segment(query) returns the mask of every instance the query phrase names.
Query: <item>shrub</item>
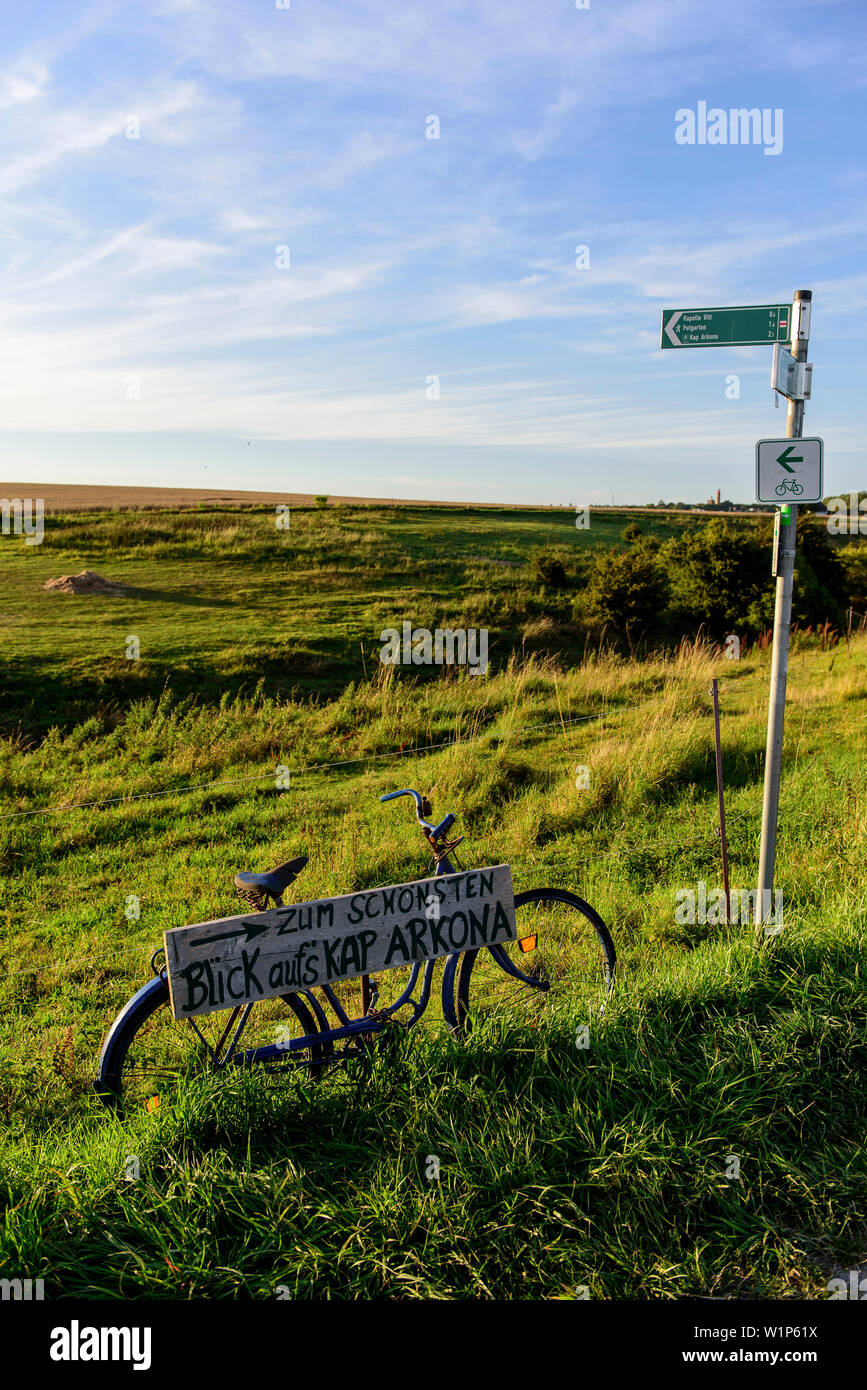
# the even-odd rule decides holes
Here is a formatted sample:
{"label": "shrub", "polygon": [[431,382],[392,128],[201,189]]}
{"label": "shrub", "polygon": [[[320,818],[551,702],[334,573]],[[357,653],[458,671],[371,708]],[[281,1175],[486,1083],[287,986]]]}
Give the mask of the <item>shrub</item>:
{"label": "shrub", "polygon": [[799,512],[795,566],[795,582],[793,600],[793,620],[802,625],[830,621],[840,626],[845,622],[844,613],[849,601],[849,577],[837,550],[831,543],[826,525],[818,518],[807,512]]}
{"label": "shrub", "polygon": [[569,581],[569,576],[563,559],[555,552],[549,549],[541,549],[532,555],[530,562],[530,574],[535,581],[551,588],[565,588]]}
{"label": "shrub", "polygon": [[755,532],[738,529],[722,519],[715,519],[695,532],[666,542],[661,548],[660,558],[668,574],[673,614],[686,631],[704,624],[712,636],[721,637],[734,630],[752,635],[767,628],[773,621],[774,592],[770,574],[768,546]]}
{"label": "shrub", "polygon": [[598,621],[622,631],[631,645],[633,633],[646,625],[662,611],[666,602],[666,579],[652,551],[636,547],[626,552],[598,554],[595,558],[587,589],[587,600],[591,612]]}
{"label": "shrub", "polygon": [[[659,555],[668,573],[673,614],[688,631],[703,623],[711,636],[720,637],[733,630],[753,636],[773,624],[775,592],[770,570],[771,532],[770,519],[756,530],[739,529],[720,518],[697,531],[662,545]],[[798,528],[792,620],[804,625],[829,621],[840,623],[847,589],[846,575],[821,523],[808,514],[800,514]]]}
{"label": "shrub", "polygon": [[848,544],[842,551],[841,557],[846,583],[848,603],[852,605],[860,617],[867,612],[867,543]]}

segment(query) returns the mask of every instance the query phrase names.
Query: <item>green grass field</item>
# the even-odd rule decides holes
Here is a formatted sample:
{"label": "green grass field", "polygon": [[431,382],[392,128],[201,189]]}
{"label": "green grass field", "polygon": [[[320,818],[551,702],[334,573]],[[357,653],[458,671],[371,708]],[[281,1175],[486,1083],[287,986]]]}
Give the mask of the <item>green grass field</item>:
{"label": "green grass field", "polygon": [[[408,618],[419,626],[486,626],[490,631],[491,665],[501,670],[512,653],[545,655],[557,651],[575,662],[584,655],[587,636],[572,623],[571,594],[548,591],[529,574],[527,561],[542,546],[574,557],[619,545],[628,516],[594,509],[591,528],[577,532],[574,512],[552,510],[328,507],[293,510],[289,530],[278,530],[274,509],[80,513],[49,517],[43,544],[28,548],[18,536],[0,536],[5,583],[0,625],[6,698],[0,711],[0,733],[43,735],[52,725],[84,721],[96,711],[124,710],[139,696],[159,697],[167,685],[176,696],[208,701],[253,690],[261,679],[267,694],[338,697],[348,681],[371,676],[378,666],[379,632]],[[44,580],[87,568],[126,586],[125,596],[98,600],[95,620],[94,599],[43,591]],[[707,517],[647,514],[640,518],[643,531],[662,539],[705,524]],[[125,639],[139,637],[141,660],[127,660]],[[759,520],[735,518],[736,527],[755,527]]]}
{"label": "green grass field", "polygon": [[[719,678],[733,886],[755,884],[768,682],[768,654],[756,648],[735,663],[701,641],[634,662],[599,647],[577,651],[548,597],[525,579],[533,546],[577,543],[571,514],[405,510],[294,512],[289,533],[276,532],[272,512],[111,514],[52,522],[40,548],[3,537],[4,738],[0,746],[3,1007],[0,1011],[2,1275],[45,1279],[46,1297],[214,1297],[571,1298],[582,1285],[596,1298],[825,1297],[828,1277],[864,1261],[867,1239],[865,1011],[867,635],[834,645],[802,634],[793,642],[778,861],[785,929],[756,941],[753,927],[675,921],[676,891],[721,883],[709,681]],[[589,1048],[575,1047],[581,1007],[559,1012],[550,1027],[449,1036],[435,1019],[317,1084],[241,1073],[185,1084],[157,1111],[117,1117],[101,1108],[89,1087],[102,1037],[118,1008],[149,975],[149,959],[166,928],[240,911],[232,875],[309,852],[298,894],[309,898],[422,876],[429,864],[406,802],[380,806],[380,793],[408,784],[430,793],[436,813],[458,813],[464,865],[510,862],[517,889],[550,884],[580,891],[609,923],[619,955],[619,982],[604,1020],[593,1019]],[[407,618],[420,626],[490,624],[491,668],[486,677],[390,670],[378,664],[378,630]],[[45,593],[44,579],[87,567],[129,586],[123,599]],[[618,541],[622,516],[592,531],[592,545]],[[142,661],[124,659],[127,635],[140,637]],[[277,765],[292,769],[289,790],[275,789]],[[131,895],[141,900],[138,921],[124,915]],[[577,767],[589,768],[589,788],[576,788]]]}

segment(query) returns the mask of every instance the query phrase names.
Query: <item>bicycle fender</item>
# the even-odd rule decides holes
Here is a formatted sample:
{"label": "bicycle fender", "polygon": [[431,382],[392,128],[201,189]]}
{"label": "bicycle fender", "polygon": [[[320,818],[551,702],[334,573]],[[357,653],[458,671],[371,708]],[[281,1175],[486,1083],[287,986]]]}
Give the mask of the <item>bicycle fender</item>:
{"label": "bicycle fender", "polygon": [[443,1014],[450,1031],[457,1031],[458,1023],[454,1004],[456,981],[456,975],[461,952],[448,955],[443,975],[441,1005]]}
{"label": "bicycle fender", "polygon": [[143,1003],[150,1000],[156,994],[162,994],[168,999],[169,995],[167,983],[160,976],[155,976],[137,991],[122,1008],[114,1020],[104,1041],[100,1054],[98,1068],[98,1077],[102,1076],[104,1068],[115,1044],[131,1026]]}

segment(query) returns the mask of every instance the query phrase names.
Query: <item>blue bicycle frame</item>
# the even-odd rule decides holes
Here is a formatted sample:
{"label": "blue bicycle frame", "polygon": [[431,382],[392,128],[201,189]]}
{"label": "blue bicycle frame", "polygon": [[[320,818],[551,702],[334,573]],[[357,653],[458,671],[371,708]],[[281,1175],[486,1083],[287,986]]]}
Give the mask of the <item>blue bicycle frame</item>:
{"label": "blue bicycle frame", "polygon": [[[281,1042],[244,1050],[238,1047],[253,1005],[247,1004],[231,1017],[216,1047],[212,1047],[193,1020],[188,1020],[209,1053],[214,1070],[220,1070],[230,1064],[243,1065],[285,1060],[286,1054],[324,1046],[383,1031],[400,1010],[411,1005],[412,1013],[400,1020],[405,1028],[416,1024],[429,1004],[436,960],[413,963],[406,986],[397,1000],[385,1009],[367,1012],[370,1003],[375,1007],[375,996],[370,997],[366,977],[362,977],[364,1012],[361,1017],[350,1019],[330,986],[318,987],[338,1021],[338,1027],[332,1026],[322,1005],[311,989],[297,992],[308,1006],[320,1030]],[[100,1075],[112,1051],[123,1041],[125,1033],[136,1028],[141,1010],[152,1002],[154,1008],[169,998],[166,967],[158,971],[154,964],[155,977],[136,993],[116,1017],[103,1043],[99,1065]],[[404,789],[380,796],[382,803],[409,794],[415,799],[417,820],[436,858],[435,877],[457,872],[446,851],[439,846],[456,820],[451,812],[435,827],[424,818],[425,801],[414,789]],[[450,1029],[458,1026],[454,1011],[454,981],[459,955],[447,957],[443,978],[442,1001],[443,1014]],[[219,1054],[237,1017],[233,1038],[223,1055]],[[312,1061],[311,1065],[327,1064],[331,1058],[326,1054],[324,1058]],[[421,992],[417,999],[413,996],[421,975]],[[447,845],[452,850],[463,840],[463,836]],[[512,973],[511,962],[503,966]]]}
{"label": "blue bicycle frame", "polygon": [[[350,1020],[330,987],[321,985],[320,990],[340,1023],[338,1028],[331,1027],[319,1001],[310,990],[300,992],[320,1023],[321,1031],[317,1036],[317,1043],[331,1043],[357,1035],[381,1031],[397,1013],[408,1005],[412,1006],[412,1014],[401,1021],[404,1027],[413,1027],[428,1007],[436,961],[430,960],[425,963],[417,962],[412,967],[407,985],[397,1000],[387,1008],[373,1015],[366,1013],[359,1019]],[[425,800],[411,788],[381,795],[380,802],[386,802],[408,794],[415,799],[417,820],[436,857],[435,877],[457,872],[447,853],[438,851],[438,842],[444,839],[456,818],[451,812],[435,827],[424,818]],[[458,1025],[453,1006],[453,982],[458,956],[449,956],[443,978],[442,1001],[443,1014],[450,1028]],[[291,1040],[282,1046],[287,1050],[301,1050],[310,1044],[308,1040],[301,1038]],[[421,993],[418,999],[412,997],[423,970]],[[264,1053],[270,1053],[271,1049],[257,1049],[257,1059]],[[461,837],[449,847],[453,848],[461,842]],[[368,977],[362,977],[364,987]]]}

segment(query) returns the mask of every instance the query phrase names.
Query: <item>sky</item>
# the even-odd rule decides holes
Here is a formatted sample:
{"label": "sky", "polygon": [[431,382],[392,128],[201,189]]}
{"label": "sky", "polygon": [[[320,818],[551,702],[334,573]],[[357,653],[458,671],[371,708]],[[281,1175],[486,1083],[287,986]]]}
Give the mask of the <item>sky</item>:
{"label": "sky", "polygon": [[[862,0],[588,0],[583,9],[570,0],[169,0],[138,4],[0,1],[0,478],[18,481],[201,487],[489,502],[595,504],[753,497],[755,441],[785,434],[786,410],[773,408],[770,347],[659,351],[662,308],[789,303],[796,288],[814,291],[809,359],[815,366],[803,433],[824,438],[826,494],[867,486],[860,408],[866,387],[867,9]],[[766,110],[774,140],[681,144],[685,117],[704,108]]]}

